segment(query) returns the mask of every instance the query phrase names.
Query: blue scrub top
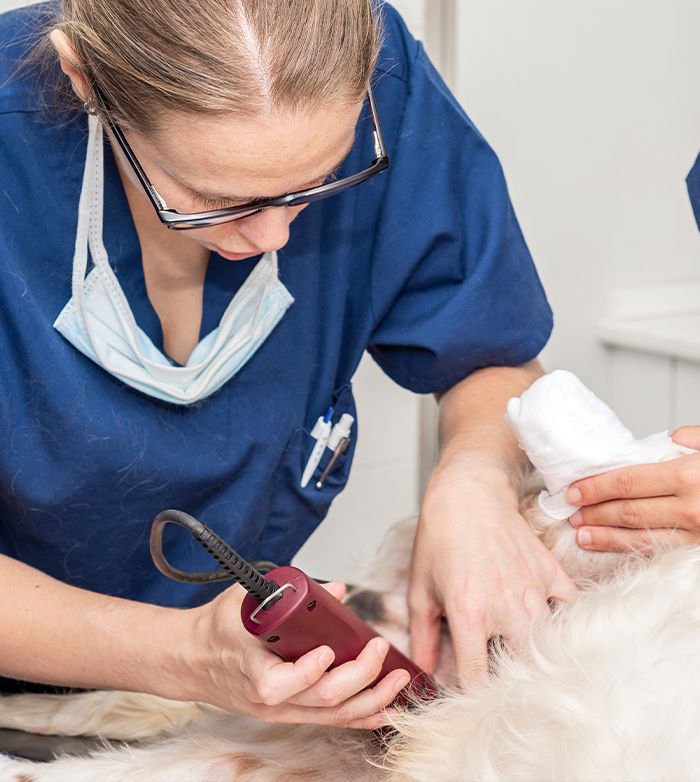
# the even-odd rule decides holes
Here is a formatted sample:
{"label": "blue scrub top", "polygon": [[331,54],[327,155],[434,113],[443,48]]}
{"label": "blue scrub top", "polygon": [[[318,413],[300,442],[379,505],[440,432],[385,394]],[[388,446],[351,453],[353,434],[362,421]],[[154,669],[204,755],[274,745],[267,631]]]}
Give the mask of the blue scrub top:
{"label": "blue scrub top", "polygon": [[[388,171],[355,188],[305,209],[292,224],[290,241],[279,253],[280,277],[296,301],[249,362],[214,395],[187,408],[159,401],[124,385],[69,344],[51,325],[71,295],[71,272],[87,136],[84,114],[64,124],[42,115],[31,73],[8,79],[27,52],[45,6],[34,6],[0,15],[0,345],[4,393],[0,394],[0,550],[77,587],[160,604],[184,606],[202,603],[229,584],[177,585],[155,571],[147,546],[151,520],[163,508],[181,508],[208,523],[246,557],[288,562],[323,518],[348,479],[356,437],[320,491],[299,483],[314,441],[309,432],[317,418],[333,403],[335,423],[343,413],[356,414],[350,382],[365,349],[398,384],[418,393],[445,391],[479,367],[521,364],[538,355],[552,330],[551,312],[515,216],[498,159],[450,93],[396,12],[384,5],[385,39],[373,83],[391,164]],[[109,144],[105,142],[105,245],[138,323],[162,351],[160,324],[146,294],[138,241]],[[216,326],[226,306],[258,259],[232,262],[212,254],[205,281],[202,337]],[[164,546],[170,561],[185,569],[210,569],[215,563],[180,529],[171,529]],[[358,124],[358,137],[340,175],[364,169],[372,157],[371,123],[365,115]]]}

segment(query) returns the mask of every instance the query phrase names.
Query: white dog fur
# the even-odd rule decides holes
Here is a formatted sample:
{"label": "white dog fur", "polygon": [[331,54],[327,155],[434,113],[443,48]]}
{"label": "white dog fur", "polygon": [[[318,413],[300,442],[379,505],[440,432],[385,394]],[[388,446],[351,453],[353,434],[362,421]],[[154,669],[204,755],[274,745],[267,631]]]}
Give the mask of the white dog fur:
{"label": "white dog fur", "polygon": [[[557,607],[551,620],[533,629],[530,646],[516,656],[502,650],[492,658],[492,675],[465,692],[453,691],[426,707],[405,714],[396,722],[398,733],[383,746],[372,734],[311,726],[273,725],[235,716],[204,705],[173,702],[134,693],[86,693],[72,696],[20,695],[0,699],[0,726],[71,735],[100,735],[110,739],[145,740],[140,746],[113,746],[86,758],[63,758],[45,765],[0,758],[0,780],[11,782],[253,782],[451,782],[471,780],[536,781],[543,780],[700,780],[700,733],[697,728],[700,699],[700,547],[660,552],[653,558],[585,552],[578,548],[568,522],[551,522],[536,503],[537,485],[523,491],[522,511],[537,534],[556,555],[582,590],[575,602]],[[377,628],[403,649],[407,650],[405,595],[413,530],[406,523],[396,528],[380,553],[378,567],[366,585],[381,592],[382,614]],[[446,635],[446,650],[438,676],[448,686],[454,683],[454,662]]]}

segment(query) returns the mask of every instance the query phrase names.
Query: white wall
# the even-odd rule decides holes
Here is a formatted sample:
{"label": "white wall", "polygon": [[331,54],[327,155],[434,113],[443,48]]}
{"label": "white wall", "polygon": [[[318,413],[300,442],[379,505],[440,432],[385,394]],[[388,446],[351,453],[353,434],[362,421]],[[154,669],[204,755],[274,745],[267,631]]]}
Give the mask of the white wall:
{"label": "white wall", "polygon": [[417,39],[424,40],[426,29],[426,14],[430,4],[429,0],[390,0],[391,4],[399,11],[411,32]]}
{"label": "white wall", "polygon": [[39,1],[37,0],[0,0],[0,13],[18,7],[32,4]]}
{"label": "white wall", "polygon": [[596,341],[596,323],[605,309],[605,291],[614,282],[700,278],[700,244],[683,181],[700,147],[700,45],[700,4],[695,0],[530,0],[526,2],[457,0],[457,33],[456,94],[470,115],[496,149],[504,166],[519,218],[555,310],[557,328],[544,356],[549,367],[570,367],[603,396],[608,392],[606,354]]}

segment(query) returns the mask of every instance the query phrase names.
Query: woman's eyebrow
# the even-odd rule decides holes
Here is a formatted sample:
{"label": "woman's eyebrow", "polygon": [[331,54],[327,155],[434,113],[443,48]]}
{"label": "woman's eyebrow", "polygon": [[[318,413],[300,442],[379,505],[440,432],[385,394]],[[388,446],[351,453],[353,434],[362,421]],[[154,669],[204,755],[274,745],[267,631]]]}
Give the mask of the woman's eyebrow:
{"label": "woman's eyebrow", "polygon": [[[277,195],[271,196],[253,196],[225,195],[205,193],[195,188],[183,181],[179,180],[182,184],[195,195],[203,199],[227,201],[239,201],[244,202],[265,200],[283,197],[289,193],[301,191],[310,186],[310,182]],[[337,162],[326,172],[315,178],[312,182],[317,182],[326,178],[332,174],[340,167],[347,157],[353,147],[355,139],[354,133],[349,143]]]}

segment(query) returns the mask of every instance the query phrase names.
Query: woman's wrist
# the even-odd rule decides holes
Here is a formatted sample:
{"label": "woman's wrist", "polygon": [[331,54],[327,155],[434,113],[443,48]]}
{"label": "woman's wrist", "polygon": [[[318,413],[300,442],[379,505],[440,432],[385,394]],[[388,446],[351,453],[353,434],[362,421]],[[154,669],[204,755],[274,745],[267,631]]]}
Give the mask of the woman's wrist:
{"label": "woman's wrist", "polygon": [[501,482],[505,479],[513,491],[517,493],[528,462],[504,416],[508,399],[521,393],[543,372],[537,361],[518,367],[493,367],[477,371],[440,396],[439,434],[441,445],[440,455],[434,473],[438,481],[443,476],[461,472],[465,478],[469,476],[482,482]]}
{"label": "woman's wrist", "polygon": [[[105,688],[144,692],[176,699],[187,699],[187,692],[179,693],[184,682],[182,675],[183,667],[182,660],[189,656],[189,647],[192,643],[192,623],[189,609],[179,609],[96,595],[97,600],[91,600],[82,613],[79,630],[73,642],[85,644],[83,655],[69,655],[73,659],[83,658],[80,680],[74,682],[78,686]],[[86,658],[93,656],[93,660],[87,662]]]}
{"label": "woman's wrist", "polygon": [[522,471],[515,468],[497,454],[474,450],[456,450],[442,454],[427,483],[421,507],[421,520],[438,519],[447,512],[452,513],[455,509],[449,510],[456,497],[462,498],[457,512],[470,510],[463,498],[491,496],[498,499],[501,506],[517,511],[519,503],[519,493]]}
{"label": "woman's wrist", "polygon": [[197,609],[176,609],[149,605],[142,613],[137,627],[133,627],[129,635],[127,652],[128,668],[121,669],[120,676],[128,683],[123,689],[149,693],[176,700],[197,700],[197,689],[193,674],[198,656]]}
{"label": "woman's wrist", "polygon": [[165,622],[169,632],[179,640],[176,648],[171,648],[163,655],[162,692],[157,692],[160,696],[181,700],[196,700],[214,703],[219,695],[213,690],[220,686],[229,686],[218,682],[226,682],[228,672],[237,668],[236,660],[240,645],[240,634],[247,636],[240,617],[240,608],[244,594],[242,587],[232,586],[207,603],[195,608],[180,610],[166,617]]}
{"label": "woman's wrist", "polygon": [[175,691],[181,658],[191,655],[187,647],[193,643],[192,624],[189,612],[96,593],[66,584],[14,559],[0,555],[0,627],[12,629],[0,635],[0,673],[15,678],[66,686],[131,690],[158,693],[163,686]]}
{"label": "woman's wrist", "polygon": [[440,485],[446,481],[458,480],[463,481],[472,480],[491,487],[497,491],[509,491],[517,494],[526,459],[513,458],[512,454],[507,454],[466,447],[461,447],[457,444],[451,444],[442,450],[428,484],[428,489],[433,485]]}

